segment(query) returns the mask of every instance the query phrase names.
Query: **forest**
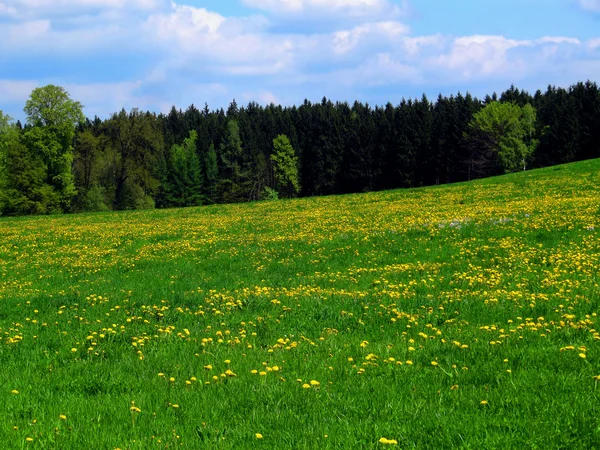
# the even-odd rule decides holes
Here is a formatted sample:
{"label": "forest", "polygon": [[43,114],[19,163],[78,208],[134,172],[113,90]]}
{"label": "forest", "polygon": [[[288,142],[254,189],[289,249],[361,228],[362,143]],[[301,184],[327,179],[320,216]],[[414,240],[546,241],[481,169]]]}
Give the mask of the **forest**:
{"label": "forest", "polygon": [[600,157],[600,92],[596,83],[588,80],[566,88],[551,86],[532,95],[513,86],[501,93],[478,99],[467,93],[431,99],[404,99],[397,105],[373,106],[361,103],[334,102],[324,97],[319,104],[306,100],[299,106],[260,105],[253,102],[240,107],[234,99],[226,110],[190,105],[185,111],[173,108],[166,114],[123,109],[106,119],[84,117],[83,108],[63,87],[51,85],[34,89],[24,108],[27,122],[14,121],[0,110],[0,215],[54,214],[93,211],[163,208],[363,192],[451,183]]}

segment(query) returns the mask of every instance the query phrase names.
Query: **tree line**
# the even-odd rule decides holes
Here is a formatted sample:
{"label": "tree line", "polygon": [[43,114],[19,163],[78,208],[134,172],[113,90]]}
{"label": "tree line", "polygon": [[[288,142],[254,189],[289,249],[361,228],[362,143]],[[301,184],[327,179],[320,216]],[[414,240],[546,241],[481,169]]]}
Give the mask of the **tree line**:
{"label": "tree line", "polygon": [[106,119],[85,119],[81,104],[73,100],[63,88],[51,85],[35,89],[24,107],[27,123],[14,122],[0,110],[0,215],[14,215],[177,207],[289,197],[340,194],[449,183],[586,159],[600,157],[600,92],[596,83],[590,81],[565,88],[550,86],[543,93],[540,89],[533,95],[512,86],[503,93],[479,99],[468,94],[404,100],[397,105],[374,106],[357,102],[351,104],[323,99],[319,104],[306,101],[300,106],[259,105],[253,102],[240,108],[234,99],[227,109],[198,108],[191,104],[184,112],[173,107],[168,114],[123,110]]}

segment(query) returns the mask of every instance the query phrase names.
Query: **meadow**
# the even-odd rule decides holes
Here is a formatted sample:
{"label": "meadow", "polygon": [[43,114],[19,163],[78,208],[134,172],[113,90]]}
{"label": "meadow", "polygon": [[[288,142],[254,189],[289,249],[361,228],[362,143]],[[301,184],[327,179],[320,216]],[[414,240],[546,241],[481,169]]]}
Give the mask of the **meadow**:
{"label": "meadow", "polygon": [[183,209],[2,219],[0,225],[0,448],[54,449],[273,448],[277,449],[390,448],[600,448],[600,310],[600,159],[462,184],[366,194]]}

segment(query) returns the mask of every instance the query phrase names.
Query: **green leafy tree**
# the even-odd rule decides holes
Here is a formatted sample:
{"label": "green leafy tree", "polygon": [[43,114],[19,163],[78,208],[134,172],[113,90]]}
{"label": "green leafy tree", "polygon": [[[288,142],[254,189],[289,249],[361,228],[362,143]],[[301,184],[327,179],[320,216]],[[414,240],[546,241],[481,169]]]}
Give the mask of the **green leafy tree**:
{"label": "green leafy tree", "polygon": [[27,147],[41,158],[46,169],[45,183],[57,194],[60,201],[60,207],[64,212],[70,208],[72,198],[77,194],[72,173],[73,155],[73,141],[76,125],[84,120],[81,103],[72,100],[64,88],[52,85],[34,89],[24,108],[30,128],[26,130],[24,137]]}
{"label": "green leafy tree", "polygon": [[8,150],[13,140],[16,133],[10,116],[6,115],[0,110],[0,214],[2,214],[6,200],[6,192],[8,180],[7,161]]}
{"label": "green leafy tree", "polygon": [[278,135],[273,141],[273,145],[274,151],[271,155],[271,160],[273,163],[273,168],[276,182],[279,189],[290,197],[300,192],[300,187],[298,165],[298,159],[287,135]]}
{"label": "green leafy tree", "polygon": [[539,142],[534,138],[536,119],[536,110],[529,104],[521,107],[514,103],[501,103],[494,101],[475,114],[469,124],[466,136],[473,148],[471,165],[486,166],[492,167],[492,174],[498,167],[500,171],[507,173],[526,169],[527,163],[531,158]]}
{"label": "green leafy tree", "polygon": [[197,132],[193,130],[189,132],[189,137],[184,140],[183,145],[174,145],[171,150],[172,168],[170,199],[173,204],[179,206],[193,206],[202,204],[203,197],[202,192],[203,184],[201,163],[196,151]]}

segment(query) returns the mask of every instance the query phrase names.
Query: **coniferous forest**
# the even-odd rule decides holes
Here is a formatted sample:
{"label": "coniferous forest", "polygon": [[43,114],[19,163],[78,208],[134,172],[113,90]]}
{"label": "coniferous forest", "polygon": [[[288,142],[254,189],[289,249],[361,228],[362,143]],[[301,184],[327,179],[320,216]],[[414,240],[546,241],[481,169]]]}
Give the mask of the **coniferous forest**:
{"label": "coniferous forest", "polygon": [[550,86],[533,94],[511,87],[503,93],[479,99],[467,94],[403,100],[398,105],[372,106],[360,103],[334,103],[325,98],[319,103],[304,102],[301,106],[285,107],[272,104],[266,107],[253,103],[240,107],[234,100],[226,110],[190,105],[185,111],[174,108],[167,114],[123,110],[106,119],[85,119],[82,106],[61,87],[51,85],[34,90],[25,106],[26,123],[16,122],[0,111],[0,215],[49,214],[71,212],[176,207],[282,198],[350,193],[443,184],[600,157],[600,92],[596,83],[589,81],[564,88]]}

